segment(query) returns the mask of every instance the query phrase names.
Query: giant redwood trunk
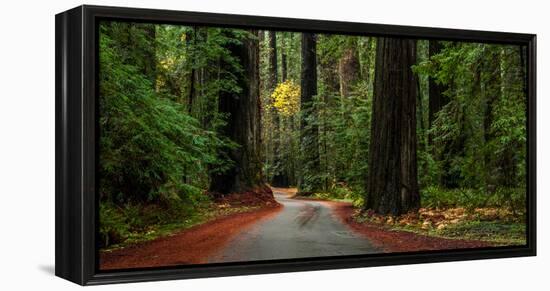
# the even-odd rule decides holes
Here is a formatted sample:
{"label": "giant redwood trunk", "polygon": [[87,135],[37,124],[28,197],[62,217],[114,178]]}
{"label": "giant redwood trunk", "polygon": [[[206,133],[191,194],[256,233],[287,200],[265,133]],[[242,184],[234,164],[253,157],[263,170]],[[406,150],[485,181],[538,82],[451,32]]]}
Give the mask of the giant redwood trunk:
{"label": "giant redwood trunk", "polygon": [[320,168],[319,152],[318,127],[314,121],[316,117],[314,102],[314,98],[317,94],[317,71],[316,48],[316,42],[315,35],[311,33],[302,33],[301,54],[301,95],[300,99],[301,103],[300,140],[302,159],[299,182],[298,188],[300,192],[314,192],[322,188],[321,179],[319,178]]}
{"label": "giant redwood trunk", "polygon": [[383,214],[399,215],[420,208],[420,200],[417,176],[416,121],[416,104],[417,100],[416,79],[410,67],[416,63],[416,40],[393,38],[378,38],[376,58],[373,109],[371,128],[371,140],[369,156],[369,168],[367,180],[367,190],[366,209],[371,209],[378,213]]}
{"label": "giant redwood trunk", "polygon": [[223,173],[212,174],[210,192],[224,193],[239,192],[254,190],[265,187],[265,182],[262,172],[260,128],[259,64],[259,45],[257,37],[257,31],[251,31],[252,36],[245,38],[241,44],[232,44],[229,48],[233,57],[242,65],[242,72],[234,72],[238,77],[238,85],[243,90],[238,93],[232,92],[222,92],[219,97],[219,112],[229,115],[226,126],[219,132],[240,145],[237,149],[221,154],[226,154],[235,162],[235,166]]}

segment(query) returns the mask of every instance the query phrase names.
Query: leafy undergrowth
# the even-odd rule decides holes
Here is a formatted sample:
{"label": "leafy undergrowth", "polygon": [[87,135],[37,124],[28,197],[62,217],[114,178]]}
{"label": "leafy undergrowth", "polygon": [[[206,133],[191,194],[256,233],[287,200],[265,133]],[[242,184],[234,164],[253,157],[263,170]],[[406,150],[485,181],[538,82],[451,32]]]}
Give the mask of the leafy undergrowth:
{"label": "leafy undergrowth", "polygon": [[333,187],[329,190],[324,192],[298,192],[293,196],[296,198],[301,198],[323,200],[328,200],[342,202],[347,202],[351,203],[356,207],[361,207],[364,202],[363,195],[358,193],[354,191],[349,187],[341,183],[340,185]]}
{"label": "leafy undergrowth", "polygon": [[350,202],[358,209],[354,217],[358,223],[369,222],[387,228],[412,232],[430,236],[446,238],[485,241],[498,246],[511,245],[526,245],[526,232],[524,196],[524,189],[498,189],[489,195],[481,190],[467,189],[447,189],[436,187],[428,187],[421,191],[422,208],[416,213],[411,213],[397,217],[378,215],[371,211],[359,211],[364,203],[364,195],[356,193],[344,184],[325,192],[309,193],[298,193],[296,197],[300,198]]}
{"label": "leafy undergrowth", "polygon": [[396,217],[379,215],[369,211],[362,213],[358,212],[355,216],[356,221],[362,223],[368,222],[398,230],[408,231],[425,235],[446,238],[486,241],[498,246],[515,245],[524,245],[526,242],[526,225],[522,215],[520,215],[504,208],[481,208],[469,209],[459,207],[446,209],[434,208],[423,208],[419,209],[418,213],[410,213]]}
{"label": "leafy undergrowth", "polygon": [[183,205],[172,204],[169,208],[156,205],[145,206],[128,204],[122,207],[104,203],[100,206],[100,234],[103,245],[100,251],[110,251],[122,248],[142,242],[156,239],[160,237],[172,235],[180,231],[229,215],[257,210],[262,208],[277,205],[270,190],[262,188],[247,192],[222,195],[211,193],[211,199],[204,200],[190,208]]}
{"label": "leafy undergrowth", "polygon": [[299,198],[305,198],[321,200],[328,200],[342,202],[346,202],[353,203],[354,201],[353,199],[345,197],[340,197],[336,196],[336,197],[331,193],[323,192],[319,192],[311,195],[296,196]]}
{"label": "leafy undergrowth", "polygon": [[429,208],[444,208],[442,209],[462,207],[471,210],[478,208],[494,208],[509,209],[513,212],[521,212],[525,207],[525,188],[498,188],[489,193],[482,190],[464,188],[448,189],[433,186],[429,186],[421,190],[421,197],[422,207]]}
{"label": "leafy undergrowth", "polygon": [[[110,251],[126,247],[138,243],[155,239],[161,237],[173,234],[179,231],[201,224],[205,223],[214,219],[232,214],[252,211],[261,208],[261,206],[232,206],[227,203],[217,203],[209,202],[197,207],[195,213],[184,215],[180,218],[168,223],[157,223],[137,228],[133,228],[128,225],[118,227],[123,230],[118,233],[120,237],[117,242],[109,245],[101,249],[101,251]],[[133,210],[137,212],[139,210]]]}

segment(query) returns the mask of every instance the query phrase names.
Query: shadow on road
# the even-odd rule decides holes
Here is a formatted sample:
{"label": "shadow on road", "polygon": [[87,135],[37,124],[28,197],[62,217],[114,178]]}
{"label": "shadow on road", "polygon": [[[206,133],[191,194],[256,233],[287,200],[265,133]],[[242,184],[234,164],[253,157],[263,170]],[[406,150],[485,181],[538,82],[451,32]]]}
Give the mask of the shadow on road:
{"label": "shadow on road", "polygon": [[300,211],[298,215],[296,216],[295,220],[298,224],[300,228],[303,228],[309,225],[313,225],[319,217],[319,214],[321,207],[320,205],[314,205],[306,204]]}

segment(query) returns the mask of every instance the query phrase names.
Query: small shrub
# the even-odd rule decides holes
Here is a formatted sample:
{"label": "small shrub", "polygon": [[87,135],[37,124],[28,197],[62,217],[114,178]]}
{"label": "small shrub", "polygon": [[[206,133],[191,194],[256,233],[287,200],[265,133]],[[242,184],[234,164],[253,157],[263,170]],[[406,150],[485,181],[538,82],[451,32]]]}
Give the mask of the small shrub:
{"label": "small shrub", "polygon": [[99,230],[100,238],[99,242],[101,247],[106,247],[110,245],[119,243],[124,241],[128,236],[129,232],[129,228],[124,215],[114,204],[110,203],[100,203],[99,213],[101,221]]}

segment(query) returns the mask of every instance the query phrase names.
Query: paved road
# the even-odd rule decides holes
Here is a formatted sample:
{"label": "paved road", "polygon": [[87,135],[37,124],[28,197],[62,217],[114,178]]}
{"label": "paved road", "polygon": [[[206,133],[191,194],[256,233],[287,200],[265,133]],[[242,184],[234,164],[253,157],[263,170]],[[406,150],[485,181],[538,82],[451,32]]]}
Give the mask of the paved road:
{"label": "paved road", "polygon": [[332,216],[330,208],[321,202],[290,199],[282,192],[274,192],[277,201],[285,207],[274,217],[264,220],[235,236],[221,252],[209,258],[209,263],[224,262],[280,259],[364,254],[380,252],[368,240],[353,233],[343,224]]}

